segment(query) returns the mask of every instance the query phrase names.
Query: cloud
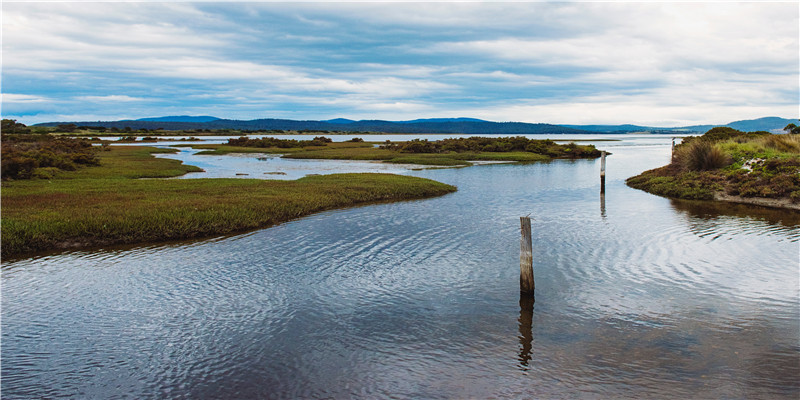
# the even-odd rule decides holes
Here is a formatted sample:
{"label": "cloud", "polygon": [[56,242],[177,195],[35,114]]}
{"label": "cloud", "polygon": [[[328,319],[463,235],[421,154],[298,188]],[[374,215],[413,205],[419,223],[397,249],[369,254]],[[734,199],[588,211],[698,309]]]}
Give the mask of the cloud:
{"label": "cloud", "polygon": [[125,95],[108,95],[104,96],[80,96],[76,97],[76,100],[84,101],[97,102],[126,102],[147,101],[147,98],[137,97],[133,97]]}
{"label": "cloud", "polygon": [[48,99],[41,96],[22,94],[6,93],[2,93],[2,99],[3,103],[40,103],[48,101]]}
{"label": "cloud", "polygon": [[3,112],[26,121],[53,120],[56,116],[83,115],[135,118],[166,113],[207,114],[234,118],[289,117],[311,119],[339,116],[385,119],[412,119],[420,117],[465,116],[534,122],[568,122],[641,123],[652,121],[700,123],[780,114],[792,118],[797,113],[799,52],[798,5],[791,3],[191,3],[68,3],[4,3],[3,8],[3,91]]}

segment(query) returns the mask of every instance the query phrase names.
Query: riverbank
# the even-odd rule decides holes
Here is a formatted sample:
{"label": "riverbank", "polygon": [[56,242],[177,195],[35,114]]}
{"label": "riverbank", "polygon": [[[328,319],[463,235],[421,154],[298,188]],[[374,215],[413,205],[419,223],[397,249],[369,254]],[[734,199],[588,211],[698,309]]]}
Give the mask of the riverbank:
{"label": "riverbank", "polygon": [[150,154],[170,150],[133,146],[120,146],[97,152],[100,166],[85,167],[72,171],[49,171],[48,179],[36,179],[4,181],[2,188],[2,257],[7,258],[40,251],[197,238],[240,232],[266,227],[325,210],[381,202],[418,199],[446,194],[455,191],[456,187],[421,178],[383,174],[344,174],[306,177],[295,181],[279,181],[239,179],[206,179],[184,180],[140,179],[178,176],[197,169],[174,160],[155,158]]}
{"label": "riverbank", "polygon": [[625,181],[631,187],[670,198],[723,201],[789,209],[800,210],[800,135],[793,134],[775,135],[764,132],[745,133],[729,128],[714,128],[702,136],[687,139],[675,148],[671,163],[666,166],[646,171]]}

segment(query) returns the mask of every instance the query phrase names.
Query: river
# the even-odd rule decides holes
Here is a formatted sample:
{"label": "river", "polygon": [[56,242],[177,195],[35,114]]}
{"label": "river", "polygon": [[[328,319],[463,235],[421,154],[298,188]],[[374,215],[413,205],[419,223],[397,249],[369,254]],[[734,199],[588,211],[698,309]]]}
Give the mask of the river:
{"label": "river", "polygon": [[[3,399],[62,398],[665,398],[798,398],[800,391],[800,219],[795,212],[752,207],[669,200],[626,187],[623,179],[669,162],[670,137],[623,136],[621,141],[595,143],[609,152],[606,196],[599,194],[599,160],[557,160],[550,163],[485,165],[454,169],[392,170],[459,186],[456,193],[432,199],[360,207],[326,212],[246,234],[195,241],[65,252],[2,262],[2,395]],[[519,216],[532,216],[536,301],[519,296]]]}

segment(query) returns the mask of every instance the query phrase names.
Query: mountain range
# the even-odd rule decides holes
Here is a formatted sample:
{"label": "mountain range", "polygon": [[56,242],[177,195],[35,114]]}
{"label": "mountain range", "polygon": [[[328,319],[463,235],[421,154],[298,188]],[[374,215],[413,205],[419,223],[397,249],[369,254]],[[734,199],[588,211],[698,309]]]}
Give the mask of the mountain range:
{"label": "mountain range", "polygon": [[636,132],[662,134],[704,132],[716,126],[725,126],[744,131],[768,131],[777,132],[796,120],[774,117],[738,121],[717,125],[698,125],[682,127],[651,127],[627,124],[617,125],[559,125],[539,123],[505,122],[494,122],[471,118],[438,118],[403,121],[363,120],[358,121],[341,118],[320,121],[310,120],[269,119],[239,120],[222,119],[210,116],[166,116],[131,120],[109,121],[52,122],[37,124],[39,126],[54,126],[71,123],[81,126],[100,126],[108,128],[157,129],[175,130],[218,129],[229,129],[253,131],[266,130],[365,132],[401,133],[488,134],[514,135],[527,134],[569,134],[592,133],[632,133]]}

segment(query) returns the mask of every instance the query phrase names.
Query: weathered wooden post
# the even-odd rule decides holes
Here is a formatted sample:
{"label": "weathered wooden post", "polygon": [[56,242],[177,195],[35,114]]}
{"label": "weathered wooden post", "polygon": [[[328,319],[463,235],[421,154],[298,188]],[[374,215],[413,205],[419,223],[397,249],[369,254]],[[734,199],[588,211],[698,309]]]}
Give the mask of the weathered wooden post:
{"label": "weathered wooden post", "polygon": [[533,270],[532,244],[531,229],[531,224],[529,215],[524,217],[520,217],[521,225],[520,256],[520,292],[524,294],[534,294],[535,284]]}
{"label": "weathered wooden post", "polygon": [[601,190],[600,188],[601,193],[605,193],[605,189],[606,161],[606,151],[601,151],[601,169],[600,173],[601,185]]}

